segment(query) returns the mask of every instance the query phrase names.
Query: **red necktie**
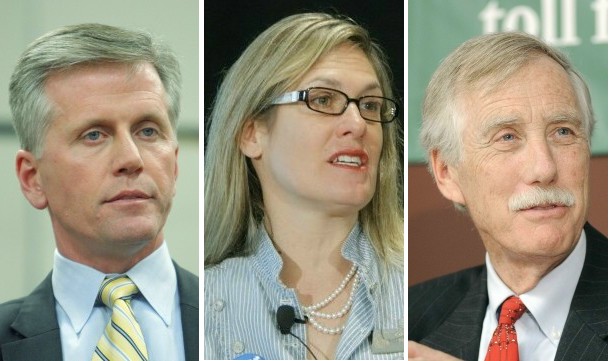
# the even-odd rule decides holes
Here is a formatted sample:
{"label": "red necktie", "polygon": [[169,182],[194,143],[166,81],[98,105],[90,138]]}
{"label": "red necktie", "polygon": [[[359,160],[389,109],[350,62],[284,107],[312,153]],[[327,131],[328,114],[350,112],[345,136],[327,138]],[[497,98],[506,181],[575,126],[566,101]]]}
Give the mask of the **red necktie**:
{"label": "red necktie", "polygon": [[515,296],[510,296],[502,305],[498,325],[492,336],[489,346],[485,361],[519,361],[517,337],[514,324],[525,312],[526,308],[519,298]]}

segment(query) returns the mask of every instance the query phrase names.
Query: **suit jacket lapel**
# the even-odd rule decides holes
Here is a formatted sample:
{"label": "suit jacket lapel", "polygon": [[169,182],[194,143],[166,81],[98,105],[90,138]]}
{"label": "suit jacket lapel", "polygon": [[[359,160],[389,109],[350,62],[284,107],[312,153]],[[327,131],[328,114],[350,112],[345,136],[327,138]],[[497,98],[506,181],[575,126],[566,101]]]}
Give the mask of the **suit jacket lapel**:
{"label": "suit jacket lapel", "polygon": [[2,356],[4,360],[19,361],[39,360],[62,361],[62,354],[59,328],[56,315],[55,306],[55,300],[53,295],[51,279],[51,273],[46,278],[29,296],[25,297],[18,314],[11,326],[16,333],[21,335],[24,339],[8,343],[2,345]]}
{"label": "suit jacket lapel", "polygon": [[[25,297],[18,314],[11,326],[13,330],[24,338],[19,340],[3,344],[1,349],[2,359],[14,361],[28,361],[33,360],[62,361],[62,351],[60,334],[55,307],[55,301],[52,288],[51,273],[46,278],[29,296]],[[198,347],[199,335],[198,330],[199,320],[198,305],[199,301],[198,294],[198,279],[193,275],[175,264],[178,284],[186,361],[193,361],[198,360]]]}
{"label": "suit jacket lapel", "polygon": [[177,277],[180,300],[181,315],[185,353],[185,359],[188,361],[194,361],[199,360],[199,309],[198,278],[191,274],[174,263],[176,271]]}
{"label": "suit jacket lapel", "polygon": [[486,269],[484,269],[478,278],[473,282],[471,287],[446,320],[432,333],[421,342],[425,344],[444,352],[446,352],[466,360],[477,360],[482,326],[488,301],[486,282]]}
{"label": "suit jacket lapel", "polygon": [[608,286],[607,281],[607,253],[608,249],[607,238],[587,224],[584,228],[586,232],[587,246],[585,263],[572,301],[571,306],[560,341],[555,360],[607,360],[607,328],[608,324],[607,309]]}

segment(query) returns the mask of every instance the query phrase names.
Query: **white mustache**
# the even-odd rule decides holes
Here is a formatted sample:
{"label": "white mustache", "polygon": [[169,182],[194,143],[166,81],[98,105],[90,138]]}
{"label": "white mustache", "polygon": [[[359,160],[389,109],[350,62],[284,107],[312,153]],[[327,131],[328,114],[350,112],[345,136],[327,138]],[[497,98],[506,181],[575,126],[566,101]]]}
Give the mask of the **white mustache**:
{"label": "white mustache", "polygon": [[554,187],[550,188],[535,187],[525,192],[510,197],[508,206],[510,211],[518,211],[540,206],[557,205],[569,207],[573,206],[575,203],[575,196],[570,191],[563,189]]}

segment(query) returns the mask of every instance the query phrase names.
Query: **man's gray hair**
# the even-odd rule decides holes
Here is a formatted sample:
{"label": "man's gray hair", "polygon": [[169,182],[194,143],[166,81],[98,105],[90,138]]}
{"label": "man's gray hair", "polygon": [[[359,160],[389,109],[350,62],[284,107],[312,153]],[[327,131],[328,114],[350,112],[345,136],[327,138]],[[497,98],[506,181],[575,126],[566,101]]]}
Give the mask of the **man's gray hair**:
{"label": "man's gray hair", "polygon": [[583,129],[590,142],[594,123],[594,119],[588,87],[583,79],[565,56],[555,49],[536,38],[525,33],[509,32],[484,35],[465,42],[450,54],[441,64],[434,74],[427,88],[423,104],[420,141],[429,157],[432,151],[437,151],[444,162],[454,166],[462,159],[462,133],[464,128],[465,116],[458,102],[462,94],[478,89],[489,92],[494,90],[529,61],[540,56],[548,56],[562,66],[566,71],[573,86],[583,117]]}
{"label": "man's gray hair", "polygon": [[10,81],[9,92],[9,101],[13,117],[13,125],[21,143],[21,148],[31,152],[37,157],[41,155],[44,139],[53,115],[53,109],[45,94],[45,81],[51,72],[64,70],[77,65],[91,64],[108,62],[137,65],[148,62],[154,66],[164,87],[167,99],[168,114],[172,127],[176,130],[180,109],[181,74],[176,56],[168,47],[145,32],[128,30],[101,24],[80,24],[63,27],[42,36],[29,45],[18,61]]}

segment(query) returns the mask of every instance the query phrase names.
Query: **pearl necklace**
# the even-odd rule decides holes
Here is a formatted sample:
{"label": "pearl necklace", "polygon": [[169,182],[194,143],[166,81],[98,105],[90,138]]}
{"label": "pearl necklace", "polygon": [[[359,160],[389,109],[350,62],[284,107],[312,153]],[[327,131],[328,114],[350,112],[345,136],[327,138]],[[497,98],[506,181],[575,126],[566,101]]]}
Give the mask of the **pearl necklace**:
{"label": "pearl necklace", "polygon": [[[342,333],[345,327],[344,324],[338,327],[334,328],[327,327],[319,323],[316,319],[316,317],[327,319],[338,319],[344,317],[350,309],[353,302],[353,298],[359,281],[359,276],[356,272],[357,268],[355,264],[354,264],[349,272],[336,289],[327,297],[323,300],[311,306],[303,306],[304,315],[308,318],[314,328],[323,333],[333,335]],[[337,297],[345,288],[351,279],[354,278],[353,285],[346,304],[337,312],[331,313],[320,312],[319,310],[334,301]]]}

